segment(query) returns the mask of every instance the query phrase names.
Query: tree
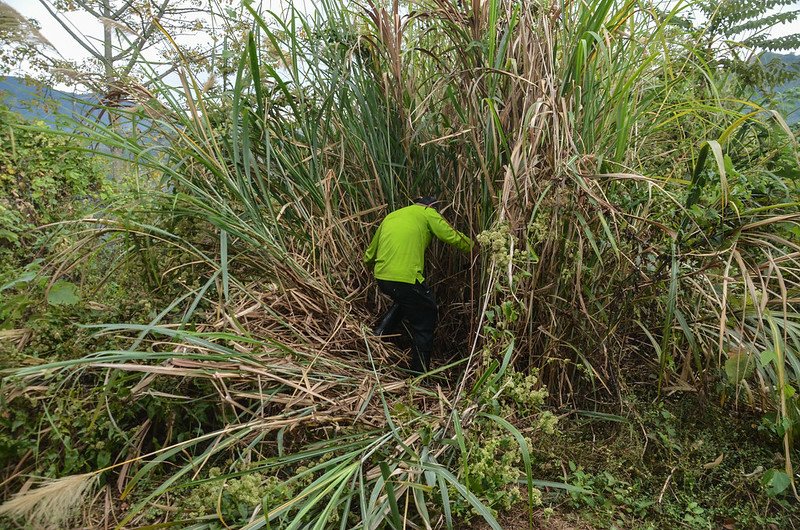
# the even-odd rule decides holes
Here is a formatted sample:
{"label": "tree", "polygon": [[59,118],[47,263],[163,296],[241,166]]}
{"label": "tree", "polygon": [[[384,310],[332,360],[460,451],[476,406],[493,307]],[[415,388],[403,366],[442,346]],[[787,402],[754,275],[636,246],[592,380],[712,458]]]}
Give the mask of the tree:
{"label": "tree", "polygon": [[794,5],[794,0],[761,0],[754,2],[747,0],[702,0],[695,4],[706,23],[697,28],[698,37],[707,60],[712,64],[729,70],[737,76],[739,83],[757,89],[763,93],[768,93],[775,87],[797,77],[799,72],[793,67],[786,64],[767,52],[785,52],[800,49],[800,32],[781,36],[773,36],[773,30],[786,24],[792,24],[800,18],[800,10],[794,9],[782,12],[781,8]]}
{"label": "tree", "polygon": [[[103,89],[108,91],[116,85],[140,74],[137,69],[145,58],[148,67],[155,67],[163,77],[175,70],[178,52],[175,47],[176,39],[188,34],[208,34],[207,17],[210,7],[205,0],[38,0],[42,5],[83,50],[89,55],[90,59],[82,64],[68,60],[73,76],[96,90]],[[86,12],[103,24],[103,35],[98,47],[84,32],[72,25],[64,14],[78,10]],[[200,66],[208,59],[208,53],[211,47],[210,42],[191,47],[184,46],[181,53]]]}

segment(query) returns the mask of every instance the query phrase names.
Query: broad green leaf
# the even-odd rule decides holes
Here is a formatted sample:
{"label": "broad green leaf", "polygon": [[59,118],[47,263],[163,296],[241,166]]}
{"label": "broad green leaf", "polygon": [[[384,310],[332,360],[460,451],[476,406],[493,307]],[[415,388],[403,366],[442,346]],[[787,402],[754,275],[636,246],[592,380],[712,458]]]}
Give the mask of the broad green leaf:
{"label": "broad green leaf", "polygon": [[25,284],[29,282],[35,278],[37,273],[36,271],[27,271],[11,281],[0,287],[0,292],[1,292],[14,287],[18,285]]}
{"label": "broad green leaf", "polygon": [[776,353],[772,350],[766,350],[760,353],[760,361],[762,366],[766,366],[772,362],[774,362],[776,358]]}
{"label": "broad green leaf", "polygon": [[47,296],[48,303],[52,305],[65,305],[70,306],[80,302],[80,297],[77,291],[77,286],[70,282],[62,280],[58,280],[50,289]]}
{"label": "broad green leaf", "polygon": [[724,368],[727,376],[730,381],[738,383],[750,377],[753,373],[755,365],[755,361],[751,355],[743,352],[741,353],[731,353],[725,363],[725,367]]}
{"label": "broad green leaf", "polygon": [[771,496],[775,496],[781,493],[787,489],[791,482],[789,476],[783,471],[776,469],[769,469],[764,475],[761,482],[766,489],[767,494]]}

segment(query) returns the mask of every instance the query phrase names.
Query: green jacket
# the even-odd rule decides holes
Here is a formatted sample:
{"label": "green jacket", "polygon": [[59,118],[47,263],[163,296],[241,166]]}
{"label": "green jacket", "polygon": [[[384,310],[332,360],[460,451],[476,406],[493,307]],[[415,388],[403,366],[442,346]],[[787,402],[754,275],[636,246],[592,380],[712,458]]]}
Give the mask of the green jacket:
{"label": "green jacket", "polygon": [[363,260],[366,265],[374,265],[374,274],[377,279],[411,283],[424,281],[423,271],[424,267],[424,255],[433,234],[439,239],[464,251],[470,251],[473,245],[471,238],[452,228],[442,216],[432,207],[415,204],[392,212],[383,220],[364,255]]}

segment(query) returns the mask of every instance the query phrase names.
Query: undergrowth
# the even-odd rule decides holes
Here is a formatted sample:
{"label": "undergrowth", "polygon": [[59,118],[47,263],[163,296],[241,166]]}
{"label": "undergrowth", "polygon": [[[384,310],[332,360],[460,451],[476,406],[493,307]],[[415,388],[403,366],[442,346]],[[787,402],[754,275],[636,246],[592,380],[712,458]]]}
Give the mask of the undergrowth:
{"label": "undergrowth", "polygon": [[637,394],[625,395],[620,414],[604,414],[579,411],[561,422],[561,430],[536,448],[538,476],[564,481],[579,489],[564,493],[551,490],[544,502],[556,508],[561,516],[574,517],[595,528],[800,528],[795,502],[785,490],[777,494],[770,488],[768,470],[784,466],[780,444],[762,428],[762,416],[748,412],[734,413],[705,397],[692,393],[682,393],[659,400],[649,391],[639,389]]}

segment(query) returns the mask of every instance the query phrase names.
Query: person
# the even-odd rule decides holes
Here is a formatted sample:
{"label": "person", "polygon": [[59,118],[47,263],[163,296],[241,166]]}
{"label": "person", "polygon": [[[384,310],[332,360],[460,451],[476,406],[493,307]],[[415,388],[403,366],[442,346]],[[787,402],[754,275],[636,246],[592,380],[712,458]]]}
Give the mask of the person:
{"label": "person", "polygon": [[366,265],[374,268],[374,275],[380,290],[394,300],[395,304],[378,329],[390,326],[393,319],[404,319],[409,323],[412,336],[412,349],[411,370],[419,373],[428,371],[429,367],[438,312],[434,295],[423,276],[425,252],[433,236],[468,253],[474,244],[471,238],[453,228],[434,207],[438,202],[435,197],[419,197],[413,200],[413,204],[395,211],[386,216],[379,226],[362,259]]}

